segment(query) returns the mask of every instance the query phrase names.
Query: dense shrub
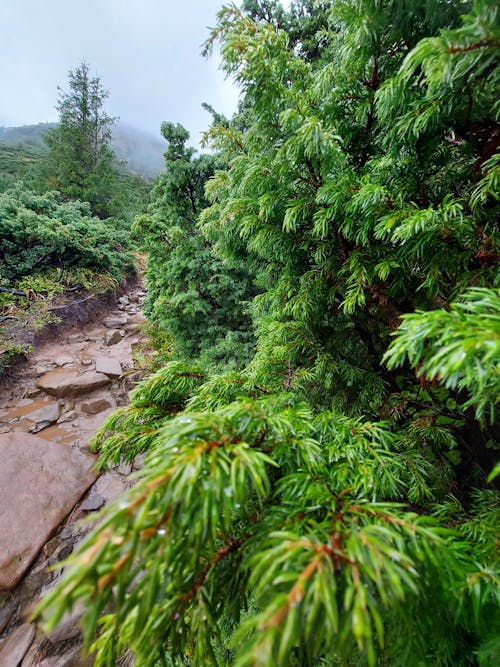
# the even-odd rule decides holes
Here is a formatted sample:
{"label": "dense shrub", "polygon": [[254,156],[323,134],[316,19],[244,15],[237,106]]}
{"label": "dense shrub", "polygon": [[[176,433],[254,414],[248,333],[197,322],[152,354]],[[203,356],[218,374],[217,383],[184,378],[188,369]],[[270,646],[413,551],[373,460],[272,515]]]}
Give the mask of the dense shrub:
{"label": "dense shrub", "polygon": [[[106,511],[100,526],[78,552],[57,588],[46,599],[54,624],[72,604],[84,600],[87,637],[97,651],[99,665],[113,666],[130,646],[140,665],[233,665],[237,667],[376,667],[493,667],[500,653],[499,574],[499,496],[492,471],[498,450],[499,291],[498,286],[498,4],[492,0],[337,0],[328,3],[292,2],[292,12],[306,17],[304,36],[285,30],[288,19],[272,0],[247,0],[250,16],[233,5],[222,8],[212,40],[220,39],[224,68],[241,84],[244,96],[237,119],[211,128],[212,145],[225,160],[205,187],[210,206],[201,213],[202,232],[221,257],[255,271],[264,291],[253,300],[256,353],[244,370],[215,374],[190,364],[171,362],[135,389],[130,406],[115,413],[95,438],[103,466],[148,452],[141,481]],[[323,21],[308,20],[322,7]]]}
{"label": "dense shrub", "polygon": [[80,268],[110,272],[117,278],[133,270],[133,258],[127,251],[130,247],[130,234],[118,228],[113,219],[101,220],[92,216],[89,205],[81,202],[63,202],[58,192],[53,191],[40,195],[24,189],[19,185],[0,195],[0,280],[7,284],[14,283],[24,276],[57,268],[62,270]]}
{"label": "dense shrub", "polygon": [[249,303],[256,292],[251,275],[243,263],[231,267],[219,257],[215,256],[213,247],[199,228],[198,216],[208,203],[204,195],[204,187],[216,168],[221,166],[221,159],[215,155],[196,155],[195,150],[186,145],[189,135],[182,126],[164,122],[162,132],[168,144],[165,160],[165,169],[151,193],[151,202],[146,213],[136,219],[134,230],[148,252],[146,312],[158,331],[167,333],[172,343],[172,354],[186,358],[201,358],[209,365],[238,365],[251,359],[254,347],[249,310]]}

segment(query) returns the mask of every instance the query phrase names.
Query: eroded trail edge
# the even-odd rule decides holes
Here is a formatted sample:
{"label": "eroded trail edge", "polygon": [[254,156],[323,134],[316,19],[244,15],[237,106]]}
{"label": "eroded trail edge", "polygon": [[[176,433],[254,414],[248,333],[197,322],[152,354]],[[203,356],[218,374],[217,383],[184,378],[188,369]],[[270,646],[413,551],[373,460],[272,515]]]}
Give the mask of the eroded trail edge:
{"label": "eroded trail edge", "polygon": [[49,638],[29,620],[29,614],[45,590],[52,586],[59,574],[47,571],[50,566],[67,557],[81,541],[89,528],[79,521],[123,492],[130,484],[131,467],[122,465],[100,476],[94,469],[96,458],[89,450],[90,437],[114,409],[128,403],[128,391],[141,372],[134,367],[133,353],[136,346],[144,346],[147,340],[141,328],[144,321],[142,305],[145,294],[141,284],[133,285],[99,321],[84,325],[35,350],[14,383],[0,390],[0,453],[2,460],[0,473],[0,665],[11,667],[68,667],[94,664],[91,657],[82,657],[79,619],[83,610],[76,610]]}

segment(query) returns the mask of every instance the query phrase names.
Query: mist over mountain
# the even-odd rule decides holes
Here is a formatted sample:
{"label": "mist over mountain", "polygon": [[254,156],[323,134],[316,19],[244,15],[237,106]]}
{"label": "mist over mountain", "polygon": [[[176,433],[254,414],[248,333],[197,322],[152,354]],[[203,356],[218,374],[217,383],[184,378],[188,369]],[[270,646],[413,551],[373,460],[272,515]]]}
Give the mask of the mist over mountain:
{"label": "mist over mountain", "polygon": [[[161,138],[122,122],[118,122],[113,129],[113,136],[111,145],[118,161],[122,163],[127,171],[149,178],[155,178],[164,168],[164,160],[163,155],[166,149],[166,142]],[[15,146],[26,146],[45,150],[45,145],[43,141],[43,134],[57,125],[56,123],[39,123],[35,125],[27,125],[15,127],[0,127],[0,145]]]}

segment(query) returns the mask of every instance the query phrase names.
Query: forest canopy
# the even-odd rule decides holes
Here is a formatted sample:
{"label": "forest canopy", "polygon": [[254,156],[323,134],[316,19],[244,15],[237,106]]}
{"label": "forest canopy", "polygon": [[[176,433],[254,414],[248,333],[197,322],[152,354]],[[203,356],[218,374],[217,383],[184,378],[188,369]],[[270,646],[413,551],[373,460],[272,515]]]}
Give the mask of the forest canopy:
{"label": "forest canopy", "polygon": [[[498,545],[499,499],[494,470],[497,458],[500,337],[498,262],[499,135],[498,108],[500,35],[497,4],[491,0],[346,0],[293,2],[288,12],[272,0],[252,0],[222,8],[205,50],[220,44],[224,70],[242,87],[238,113],[230,120],[215,113],[205,139],[213,154],[197,157],[186,149],[182,127],[166,124],[167,170],[154,192],[150,211],[136,223],[146,233],[151,250],[150,308],[176,341],[183,329],[187,344],[175,347],[171,359],[132,392],[130,405],[115,412],[93,439],[103,468],[147,454],[135,487],[102,512],[100,525],[72,558],[59,585],[41,604],[49,630],[79,600],[85,605],[84,624],[88,646],[97,652],[97,665],[114,665],[130,649],[139,665],[234,665],[240,667],[286,665],[496,665],[500,654]],[[226,312],[225,342],[232,326],[247,343],[248,358],[205,354],[214,344],[213,319]],[[219,271],[236,283],[232,301],[212,302],[201,292],[207,273]],[[173,309],[188,288],[198,311],[186,324],[190,307]]]}

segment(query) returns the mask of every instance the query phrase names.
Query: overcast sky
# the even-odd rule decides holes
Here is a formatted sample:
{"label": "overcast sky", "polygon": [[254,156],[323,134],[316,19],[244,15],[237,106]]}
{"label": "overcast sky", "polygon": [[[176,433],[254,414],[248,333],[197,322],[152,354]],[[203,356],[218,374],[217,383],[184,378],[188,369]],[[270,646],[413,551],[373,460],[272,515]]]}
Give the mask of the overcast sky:
{"label": "overcast sky", "polygon": [[218,68],[219,62],[215,55],[205,60],[200,54],[202,44],[209,34],[208,27],[215,25],[216,15],[224,0],[0,0],[0,73],[2,90],[0,98],[0,125],[12,126],[57,120],[57,85],[67,90],[67,72],[85,60],[89,65],[92,73],[100,76],[103,86],[111,91],[105,110],[128,123],[157,135],[162,120],[181,122],[190,132],[195,144],[209,124],[210,116],[201,107],[202,102],[208,102],[218,111],[230,115],[236,108],[237,90]]}

